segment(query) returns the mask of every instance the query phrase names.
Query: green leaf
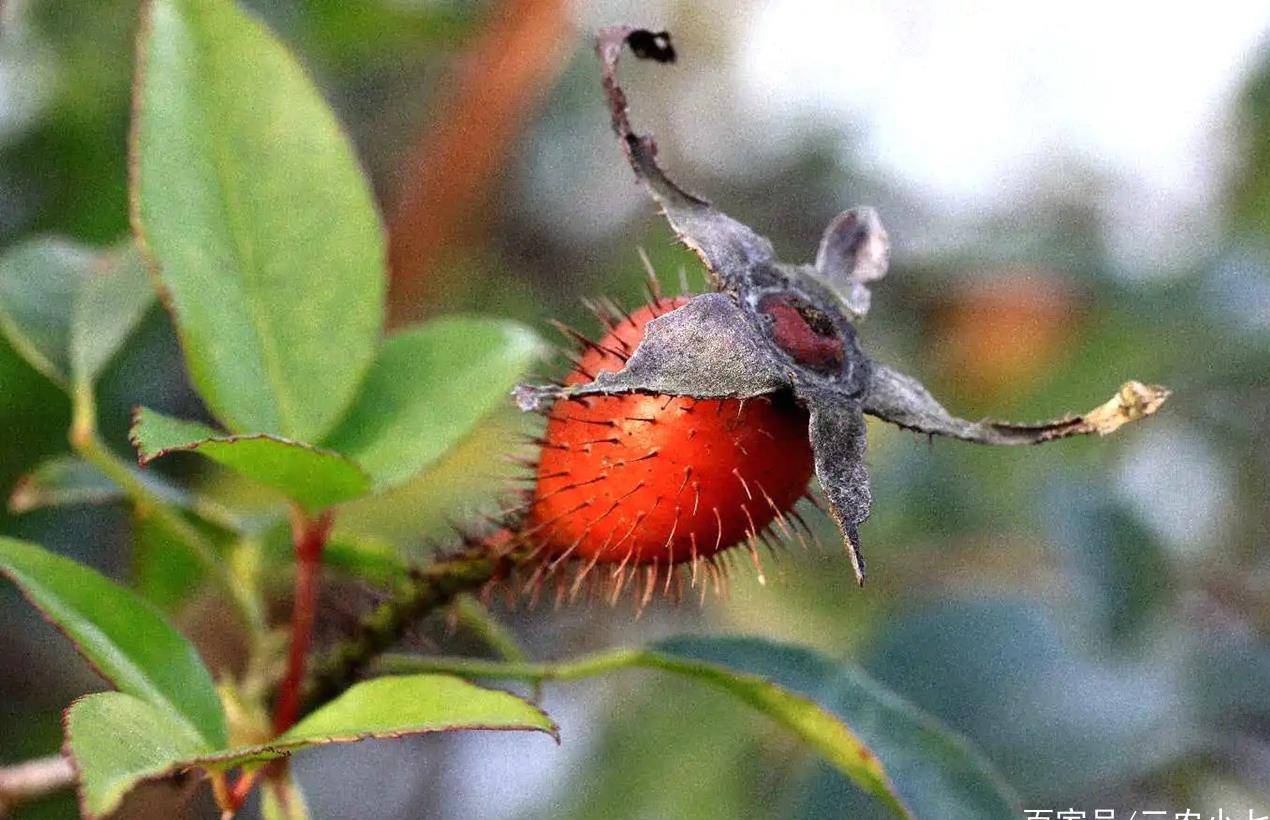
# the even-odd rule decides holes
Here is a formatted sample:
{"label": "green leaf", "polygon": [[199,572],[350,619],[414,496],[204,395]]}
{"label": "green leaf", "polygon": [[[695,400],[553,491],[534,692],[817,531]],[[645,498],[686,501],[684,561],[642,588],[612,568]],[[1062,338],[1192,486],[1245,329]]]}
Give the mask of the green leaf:
{"label": "green leaf", "polygon": [[[916,817],[1018,818],[1022,813],[1016,797],[989,763],[963,739],[853,666],[834,661],[805,648],[746,638],[681,637],[654,645],[654,652],[673,665],[690,664],[683,672],[723,688],[802,735],[839,769],[896,811],[905,806]],[[851,727],[852,739],[848,741],[826,724],[826,720]],[[814,711],[790,701],[796,692],[815,700]],[[870,760],[877,765],[878,775],[885,766],[883,779],[875,778]],[[778,686],[787,691],[785,697],[771,694]]]}
{"label": "green leaf", "polygon": [[131,433],[132,441],[139,451],[142,465],[173,452],[197,452],[250,478],[277,489],[311,510],[320,509],[364,495],[371,490],[371,479],[360,467],[340,454],[304,443],[262,433],[247,435],[227,435],[200,423],[168,417],[146,408],[137,411]]}
{"label": "green leaf", "polygon": [[95,253],[85,248],[54,238],[38,238],[19,244],[0,257],[0,326],[14,348],[34,367],[50,379],[62,385],[69,384],[71,323],[75,294],[95,261]]}
{"label": "green leaf", "polygon": [[58,456],[41,463],[31,472],[21,477],[14,486],[9,499],[10,512],[21,513],[55,506],[108,503],[123,498],[123,493],[114,482],[89,463],[75,456]]}
{"label": "green leaf", "polygon": [[174,773],[182,767],[182,762],[212,752],[211,747],[182,721],[138,698],[118,692],[105,692],[84,696],[74,702],[66,712],[65,725],[67,745],[78,773],[81,803],[85,816],[98,817],[116,810],[128,792],[139,783]]}
{"label": "green leaf", "polygon": [[473,729],[543,731],[558,740],[557,727],[541,710],[509,693],[477,687],[458,678],[442,675],[416,675],[379,678],[358,684],[306,718],[280,737],[262,746],[217,750],[160,710],[136,698],[115,692],[84,696],[67,711],[68,742],[80,774],[84,806],[96,815],[114,810],[128,790],[140,782],[196,766],[216,771],[275,759],[307,747],[369,739],[393,739],[415,734]]}
{"label": "green leaf", "polygon": [[146,272],[143,257],[130,240],[120,249],[103,257],[84,280],[74,301],[69,338],[70,370],[75,379],[93,383],[118,351],[154,301],[155,294]]}
{"label": "green leaf", "polygon": [[130,240],[111,251],[99,251],[54,238],[37,238],[17,246],[0,258],[0,326],[12,344],[35,368],[60,385],[68,386],[73,377],[91,382],[114,356],[154,300],[154,292],[146,277],[141,258]]}
{"label": "green leaf", "polygon": [[544,732],[558,740],[558,729],[548,716],[537,707],[508,692],[482,688],[450,675],[420,674],[401,676],[386,676],[359,683],[302,720],[284,734],[265,744],[220,752],[202,757],[198,762],[223,768],[275,759],[307,747],[372,739],[393,739],[420,733],[463,730],[531,730]]}
{"label": "green leaf", "polygon": [[[64,455],[51,458],[41,463],[29,473],[21,477],[15,485],[9,499],[9,507],[12,512],[19,513],[56,506],[109,503],[124,498],[124,493],[114,481],[95,466],[77,456]],[[154,473],[133,469],[131,474],[155,496],[177,507],[188,508],[193,503],[184,491]]]}
{"label": "green leaf", "polygon": [[214,414],[235,432],[265,432],[299,440],[317,441],[343,415],[375,353],[381,328],[385,285],[383,236],[371,193],[346,136],[298,63],[266,29],[227,0],[151,0],[141,42],[133,134],[132,205],[139,232],[158,269],[181,338],[191,378]]}
{"label": "green leaf", "polygon": [[884,764],[852,728],[855,723],[833,713],[812,698],[820,692],[799,694],[780,685],[781,681],[737,670],[733,658],[716,656],[739,654],[714,651],[725,645],[706,639],[685,638],[654,645],[647,665],[693,678],[724,690],[781,724],[817,750],[828,762],[901,817],[910,816]]}
{"label": "green leaf", "polygon": [[207,569],[187,542],[166,528],[162,519],[139,510],[134,513],[131,556],[131,581],[138,593],[166,613],[177,613],[182,605],[207,577]]}
{"label": "green leaf", "polygon": [[358,462],[373,476],[378,490],[401,484],[431,464],[469,434],[483,416],[507,402],[508,394],[530,363],[540,356],[544,346],[530,330],[516,323],[477,317],[446,317],[395,335],[385,342],[349,414],[324,443]]}
{"label": "green leaf", "polygon": [[833,661],[807,648],[747,638],[682,637],[657,643],[646,649],[617,650],[553,664],[506,663],[468,659],[383,655],[376,666],[385,672],[447,672],[475,678],[506,678],[535,681],[579,679],[633,667],[643,667],[677,674],[724,690],[762,712],[804,740],[839,771],[899,816],[1013,818],[1022,814],[1017,798],[985,759],[958,736],[851,665]]}
{"label": "green leaf", "polygon": [[558,729],[549,717],[537,707],[507,692],[482,688],[456,677],[445,675],[422,674],[402,676],[385,676],[357,684],[335,699],[302,720],[270,745],[274,748],[290,748],[341,741],[353,741],[366,738],[389,738],[407,734],[464,729],[517,729],[543,731],[558,740]]}
{"label": "green leaf", "polygon": [[122,692],[137,697],[161,710],[169,720],[185,724],[189,730],[217,747],[225,743],[226,729],[224,716],[211,677],[192,645],[163,619],[155,608],[131,592],[82,565],[34,545],[0,537],[0,572],[10,578],[36,607],[67,636],[96,670]]}

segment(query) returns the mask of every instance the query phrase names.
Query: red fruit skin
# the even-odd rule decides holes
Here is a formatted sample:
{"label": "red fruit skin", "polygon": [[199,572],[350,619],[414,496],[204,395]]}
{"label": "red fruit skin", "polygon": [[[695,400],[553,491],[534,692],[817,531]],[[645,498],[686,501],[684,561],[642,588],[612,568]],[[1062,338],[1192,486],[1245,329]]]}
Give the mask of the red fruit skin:
{"label": "red fruit skin", "polygon": [[[690,398],[631,394],[558,401],[549,414],[526,531],[549,555],[575,557],[589,562],[673,565],[713,555],[759,533],[802,498],[814,469],[806,411],[785,394],[748,400],[695,400]],[[618,322],[596,346],[588,347],[566,384],[589,383],[598,373],[618,371],[641,340],[646,322],[687,302],[682,298],[657,300]]]}

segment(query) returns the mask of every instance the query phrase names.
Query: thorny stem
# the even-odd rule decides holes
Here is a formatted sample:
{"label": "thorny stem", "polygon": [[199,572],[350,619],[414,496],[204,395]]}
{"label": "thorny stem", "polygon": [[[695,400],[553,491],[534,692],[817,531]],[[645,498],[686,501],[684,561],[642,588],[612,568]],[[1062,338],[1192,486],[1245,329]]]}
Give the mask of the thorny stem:
{"label": "thorny stem", "polygon": [[75,383],[73,394],[73,415],[69,438],[70,444],[77,454],[117,484],[133,504],[140,517],[151,516],[172,535],[188,545],[205,570],[223,589],[237,609],[244,623],[255,633],[264,628],[264,617],[258,602],[230,573],[207,538],[178,512],[160,498],[135,475],[131,469],[102,442],[97,431],[95,402],[91,384],[81,381]]}
{"label": "thorny stem", "polygon": [[407,625],[448,604],[461,594],[477,590],[514,565],[519,557],[517,553],[498,554],[487,541],[435,562],[420,570],[389,599],[378,607],[361,622],[358,633],[350,640],[332,649],[318,665],[302,700],[302,712],[325,702],[346,688],[376,657],[399,639]]}
{"label": "thorny stem", "polygon": [[313,518],[297,507],[292,510],[292,530],[294,554],[296,561],[294,599],[286,673],[282,683],[273,719],[273,727],[276,734],[284,732],[295,723],[299,715],[303,685],[317,607],[322,553],[333,522],[333,514],[329,509]]}
{"label": "thorny stem", "polygon": [[60,791],[73,785],[75,774],[73,767],[67,759],[59,755],[51,755],[0,769],[0,817],[7,816],[8,812],[19,805]]}

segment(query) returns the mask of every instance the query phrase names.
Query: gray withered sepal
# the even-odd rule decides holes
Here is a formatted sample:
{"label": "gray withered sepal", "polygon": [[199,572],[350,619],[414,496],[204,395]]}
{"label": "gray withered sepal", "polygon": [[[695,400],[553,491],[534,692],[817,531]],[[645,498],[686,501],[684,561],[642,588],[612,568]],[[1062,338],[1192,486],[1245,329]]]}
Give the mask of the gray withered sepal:
{"label": "gray withered sepal", "polygon": [[539,409],[564,395],[579,396],[637,392],[667,395],[686,395],[698,398],[748,398],[781,390],[790,383],[788,367],[771,352],[766,335],[747,313],[726,293],[709,293],[692,298],[687,304],[651,320],[646,326],[643,339],[621,371],[599,374],[594,382],[570,388],[520,386],[514,391],[518,404],[524,410]]}
{"label": "gray withered sepal", "polygon": [[812,391],[804,397],[810,411],[809,435],[814,455],[816,476],[829,504],[830,513],[841,531],[858,583],[864,584],[865,566],[858,528],[868,517],[873,502],[863,458],[867,443],[866,428],[860,403],[857,399],[844,398],[831,392]]}
{"label": "gray withered sepal", "polygon": [[637,177],[657,202],[678,238],[700,256],[718,292],[696,296],[682,306],[647,323],[642,340],[621,371],[601,374],[594,382],[567,387],[521,386],[514,392],[519,405],[528,411],[567,397],[632,392],[705,398],[745,398],[788,390],[809,412],[809,433],[817,478],[844,538],[859,583],[866,577],[858,528],[870,514],[871,498],[865,465],[866,413],[911,430],[987,444],[1032,444],[1075,435],[1112,432],[1125,423],[1153,414],[1170,394],[1166,388],[1128,381],[1108,402],[1087,413],[1031,425],[960,419],[948,413],[917,380],[870,360],[859,347],[853,322],[868,313],[871,284],[886,275],[890,242],[877,214],[871,207],[844,211],[827,226],[814,265],[789,265],[777,261],[770,241],[675,184],[657,164],[655,141],[632,131],[625,96],[615,75],[624,45],[640,58],[672,63],[675,56],[668,34],[618,26],[600,31],[597,46],[613,127]]}

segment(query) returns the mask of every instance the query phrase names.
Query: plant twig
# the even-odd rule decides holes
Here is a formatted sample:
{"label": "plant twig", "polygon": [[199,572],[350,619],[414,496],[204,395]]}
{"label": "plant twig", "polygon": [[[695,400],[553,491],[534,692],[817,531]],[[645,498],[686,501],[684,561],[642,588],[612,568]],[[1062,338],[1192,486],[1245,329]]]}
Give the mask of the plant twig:
{"label": "plant twig", "polygon": [[214,799],[218,807],[222,809],[222,818],[232,818],[241,804],[235,804],[231,794],[226,773],[222,771],[213,771],[209,773]]}
{"label": "plant twig", "polygon": [[[319,597],[322,554],[334,521],[333,511],[328,509],[313,517],[298,506],[293,506],[291,518],[293,551],[296,562],[293,605],[285,676],[281,684],[273,716],[273,731],[276,736],[293,727],[299,717],[305,677]],[[262,773],[273,779],[284,777],[286,761],[276,761],[270,765],[243,772],[232,786],[226,789],[224,807],[226,817],[232,817],[242,806]]]}
{"label": "plant twig", "polygon": [[[525,662],[530,659],[509,629],[489,611],[490,610],[471,594],[464,594],[459,596],[455,602],[455,611],[459,623],[477,636],[504,661],[517,662]],[[541,682],[535,681],[532,686],[531,700],[536,702],[541,700]]]}
{"label": "plant twig", "polygon": [[264,629],[264,617],[257,600],[234,579],[209,540],[196,528],[134,475],[131,469],[108,448],[100,438],[97,431],[95,400],[91,383],[76,382],[73,392],[73,416],[69,439],[71,445],[78,455],[94,466],[118,485],[140,514],[153,516],[168,532],[188,545],[209,576],[222,587],[238,611],[244,623],[255,633]]}
{"label": "plant twig", "polygon": [[520,662],[528,660],[528,656],[520,646],[511,631],[492,614],[487,607],[470,594],[463,594],[458,596],[454,603],[458,623],[472,633],[504,660]]}
{"label": "plant twig", "polygon": [[458,595],[479,589],[514,566],[520,556],[518,552],[499,552],[491,543],[508,534],[504,530],[494,537],[448,557],[437,560],[421,569],[388,600],[363,619],[354,637],[330,650],[317,666],[303,699],[302,713],[326,701],[347,687],[382,652],[397,642],[407,627],[420,618],[450,603]]}
{"label": "plant twig", "polygon": [[242,808],[260,776],[265,772],[265,767],[261,766],[242,772],[234,783],[229,788],[225,808],[230,817]]}
{"label": "plant twig", "polygon": [[675,663],[655,653],[637,649],[615,649],[556,663],[508,662],[456,657],[432,657],[397,654],[381,655],[374,665],[374,670],[381,674],[445,673],[472,678],[488,678],[520,680],[531,682],[578,680],[632,667],[663,668],[676,667]]}
{"label": "plant twig", "polygon": [[5,767],[0,768],[0,818],[19,805],[73,787],[75,780],[75,771],[69,760],[59,755],[53,755]]}
{"label": "plant twig", "polygon": [[292,514],[292,529],[294,553],[296,561],[295,589],[286,672],[275,709],[273,723],[275,733],[280,734],[290,728],[298,718],[303,685],[316,613],[320,579],[322,553],[333,522],[333,513],[327,510],[312,518],[296,506]]}

